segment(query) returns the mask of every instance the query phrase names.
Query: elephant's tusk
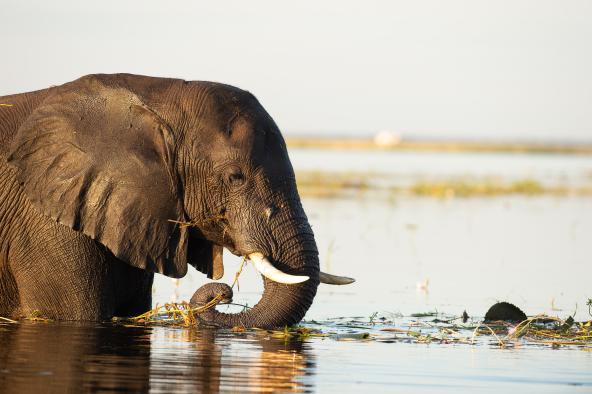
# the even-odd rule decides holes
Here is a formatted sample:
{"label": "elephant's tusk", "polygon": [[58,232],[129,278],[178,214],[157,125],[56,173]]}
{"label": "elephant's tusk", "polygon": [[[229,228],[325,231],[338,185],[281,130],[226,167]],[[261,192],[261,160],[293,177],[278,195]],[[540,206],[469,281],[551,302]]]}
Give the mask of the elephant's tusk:
{"label": "elephant's tusk", "polygon": [[328,274],[329,273],[320,272],[319,277],[321,283],[333,285],[346,285],[355,282],[355,280],[356,279],[347,277]]}
{"label": "elephant's tusk", "polygon": [[249,260],[252,261],[254,266],[260,274],[276,282],[286,284],[294,284],[303,282],[309,279],[309,276],[298,276],[287,274],[279,270],[272,265],[263,254],[256,252],[248,255]]}

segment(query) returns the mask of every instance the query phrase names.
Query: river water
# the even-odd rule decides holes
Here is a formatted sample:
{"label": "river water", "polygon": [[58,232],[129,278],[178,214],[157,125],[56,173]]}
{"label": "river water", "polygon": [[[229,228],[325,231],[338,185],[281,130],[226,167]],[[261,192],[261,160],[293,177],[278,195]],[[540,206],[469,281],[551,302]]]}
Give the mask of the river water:
{"label": "river water", "polygon": [[[110,324],[87,324],[29,322],[0,324],[0,392],[82,392],[86,391],[177,392],[340,392],[501,392],[592,392],[592,349],[566,346],[556,350],[546,345],[519,345],[501,349],[491,338],[479,337],[475,344],[433,342],[427,345],[398,339],[369,322],[386,320],[388,327],[411,327],[423,319],[411,316],[421,311],[454,318],[466,311],[473,323],[480,320],[490,305],[501,300],[513,302],[530,315],[545,313],[564,318],[575,313],[576,320],[590,320],[586,300],[592,297],[592,197],[544,195],[542,196],[507,196],[441,199],[403,195],[388,200],[371,196],[324,199],[304,197],[303,202],[318,241],[322,270],[357,278],[356,284],[342,287],[321,286],[303,325],[320,330],[328,336],[293,339],[275,338],[270,333],[163,327],[129,327]],[[592,156],[356,152],[312,151],[291,151],[295,170],[360,171],[390,173],[403,183],[415,180],[464,176],[512,179],[533,178],[545,184],[591,185],[592,181]],[[179,282],[158,275],[155,281],[154,303],[186,299],[207,280],[193,269]],[[248,265],[239,278],[240,292],[235,288],[234,302],[249,305],[256,303],[263,287],[253,269]],[[230,283],[241,259],[225,254],[225,282]],[[220,310],[239,310],[239,306],[220,306]]]}

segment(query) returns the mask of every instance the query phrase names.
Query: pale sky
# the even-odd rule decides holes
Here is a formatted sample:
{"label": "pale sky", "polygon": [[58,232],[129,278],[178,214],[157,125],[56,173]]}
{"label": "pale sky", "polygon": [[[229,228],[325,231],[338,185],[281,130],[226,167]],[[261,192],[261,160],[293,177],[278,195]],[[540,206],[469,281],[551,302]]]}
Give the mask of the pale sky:
{"label": "pale sky", "polygon": [[0,1],[0,95],[32,90],[63,83],[89,73],[125,72],[197,80],[212,80],[233,84],[254,93],[286,134],[369,134],[385,129],[399,131],[405,136],[454,137],[500,139],[592,140],[592,1],[495,0],[417,1],[300,1],[289,4],[282,1],[97,1]]}

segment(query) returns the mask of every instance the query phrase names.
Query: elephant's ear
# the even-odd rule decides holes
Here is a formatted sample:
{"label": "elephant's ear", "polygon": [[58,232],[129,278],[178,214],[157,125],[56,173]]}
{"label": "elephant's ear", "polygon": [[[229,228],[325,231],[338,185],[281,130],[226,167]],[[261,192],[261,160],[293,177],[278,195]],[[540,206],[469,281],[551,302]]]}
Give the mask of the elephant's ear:
{"label": "elephant's ear", "polygon": [[18,131],[11,148],[9,163],[17,168],[19,180],[32,204],[42,213],[75,230],[80,231],[103,244],[117,257],[136,267],[143,268],[173,277],[183,277],[187,270],[187,231],[171,221],[184,221],[179,184],[174,166],[174,143],[172,133],[158,116],[142,104],[139,98],[125,89],[105,86],[95,82],[63,87],[34,111]]}

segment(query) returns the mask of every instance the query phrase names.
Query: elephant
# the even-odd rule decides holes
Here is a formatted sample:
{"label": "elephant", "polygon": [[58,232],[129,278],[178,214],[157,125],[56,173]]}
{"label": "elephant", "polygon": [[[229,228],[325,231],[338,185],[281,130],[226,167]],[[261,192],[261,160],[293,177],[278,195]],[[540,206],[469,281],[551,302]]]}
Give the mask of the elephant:
{"label": "elephant", "polygon": [[[250,310],[236,314],[210,313],[208,323],[221,327],[243,326],[276,327],[298,323],[312,304],[319,283],[348,284],[354,279],[321,273],[315,237],[301,203],[285,141],[275,122],[250,92],[221,83],[121,74],[92,74],[64,84],[37,91],[0,97],[0,276],[0,316],[21,317],[35,312],[51,319],[100,321],[116,316],[133,316],[151,309],[151,290],[154,272],[178,279],[186,274],[189,264],[215,281],[223,276],[222,248],[238,256],[247,256],[262,275],[264,290],[260,301]],[[220,283],[208,283],[199,294],[210,294]]]}

